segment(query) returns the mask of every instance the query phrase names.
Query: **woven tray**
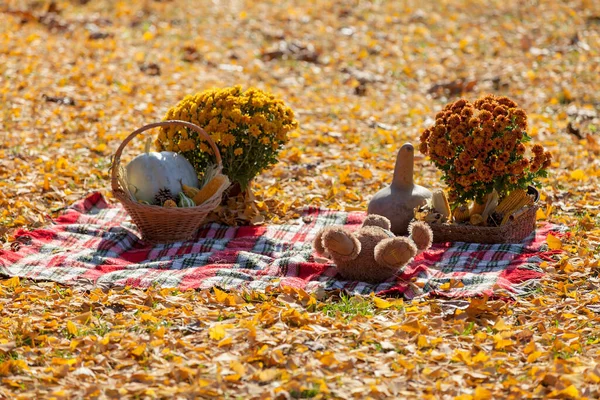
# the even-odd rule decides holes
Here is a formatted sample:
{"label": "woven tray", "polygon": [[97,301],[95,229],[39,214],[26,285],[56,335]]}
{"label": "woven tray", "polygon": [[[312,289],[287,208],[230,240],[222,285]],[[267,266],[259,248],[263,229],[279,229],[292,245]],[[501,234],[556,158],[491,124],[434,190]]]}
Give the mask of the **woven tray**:
{"label": "woven tray", "polygon": [[115,198],[119,200],[139,229],[143,240],[153,244],[162,243],[170,243],[190,239],[205,220],[207,215],[220,204],[222,191],[218,191],[202,205],[194,207],[182,208],[169,208],[153,205],[146,205],[133,201],[121,185],[119,181],[119,169],[121,154],[126,145],[137,135],[147,130],[157,127],[179,125],[192,129],[207,140],[214,152],[218,171],[222,171],[222,162],[220,152],[212,139],[201,127],[185,121],[173,120],[148,124],[131,133],[122,143],[115,153],[112,165],[111,180],[112,192]]}
{"label": "woven tray", "polygon": [[520,218],[516,220],[497,227],[482,227],[469,225],[455,224],[430,224],[433,234],[433,243],[450,242],[463,242],[488,244],[507,243],[519,243],[535,231],[536,223],[536,213],[539,208],[537,204],[533,204]]}

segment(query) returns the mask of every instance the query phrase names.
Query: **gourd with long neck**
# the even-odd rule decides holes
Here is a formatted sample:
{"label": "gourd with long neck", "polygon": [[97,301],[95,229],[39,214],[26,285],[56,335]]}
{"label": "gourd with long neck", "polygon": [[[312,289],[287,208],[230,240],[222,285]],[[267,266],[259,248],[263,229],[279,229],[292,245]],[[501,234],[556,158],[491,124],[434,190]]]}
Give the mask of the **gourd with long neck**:
{"label": "gourd with long neck", "polygon": [[384,188],[374,195],[368,206],[368,213],[381,215],[387,217],[391,222],[391,230],[397,235],[403,235],[407,234],[409,225],[414,216],[414,209],[425,204],[432,197],[432,193],[427,189],[419,185],[414,184],[414,148],[412,144],[406,143],[401,148],[398,153],[391,185]]}
{"label": "gourd with long neck", "polygon": [[407,143],[401,147],[396,160],[392,183],[391,186],[398,188],[412,188],[414,185],[414,149],[411,143]]}

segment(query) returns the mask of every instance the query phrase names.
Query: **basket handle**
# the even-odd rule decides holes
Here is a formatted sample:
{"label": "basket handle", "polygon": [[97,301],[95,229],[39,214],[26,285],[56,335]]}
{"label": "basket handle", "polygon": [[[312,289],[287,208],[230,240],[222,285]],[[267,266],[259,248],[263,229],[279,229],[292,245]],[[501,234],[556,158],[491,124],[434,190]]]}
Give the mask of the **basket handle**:
{"label": "basket handle", "polygon": [[222,159],[218,148],[213,140],[204,129],[190,122],[179,120],[167,120],[165,121],[151,123],[141,127],[133,132],[121,143],[114,156],[111,169],[111,184],[112,190],[116,192],[119,188],[118,181],[118,167],[120,163],[120,158],[123,150],[128,143],[137,135],[147,130],[157,127],[179,125],[189,128],[195,131],[203,138],[207,140],[214,152],[219,171],[222,169]]}

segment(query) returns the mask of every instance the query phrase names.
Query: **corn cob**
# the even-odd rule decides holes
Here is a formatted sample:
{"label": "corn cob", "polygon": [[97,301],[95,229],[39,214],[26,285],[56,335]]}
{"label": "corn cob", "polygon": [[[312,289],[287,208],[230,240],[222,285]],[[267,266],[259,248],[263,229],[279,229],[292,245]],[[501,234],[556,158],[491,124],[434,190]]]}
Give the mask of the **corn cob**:
{"label": "corn cob", "polygon": [[199,192],[192,198],[196,205],[200,205],[213,196],[219,190],[224,187],[228,186],[230,182],[227,176],[222,174],[218,174],[199,190]]}
{"label": "corn cob", "polygon": [[172,208],[178,207],[175,201],[171,199],[167,199],[163,204],[163,207]]}
{"label": "corn cob", "polygon": [[183,184],[182,185],[183,193],[189,198],[193,199],[195,196],[200,190],[200,189]]}
{"label": "corn cob", "polygon": [[444,220],[449,220],[451,215],[452,215],[448,200],[445,193],[442,189],[437,189],[433,191],[432,198],[432,205],[436,212],[440,213]]}
{"label": "corn cob", "polygon": [[513,214],[514,212],[519,210],[526,206],[529,206],[533,204],[533,199],[529,196],[527,196],[523,199],[513,207],[506,211],[507,214]]}
{"label": "corn cob", "polygon": [[485,222],[484,221],[483,217],[479,214],[472,214],[469,219],[470,224],[475,226],[480,225],[481,225]]}
{"label": "corn cob", "polygon": [[526,191],[521,189],[514,190],[507,196],[501,201],[496,209],[497,212],[504,214],[506,214],[509,210],[514,209],[515,205],[519,204],[522,200],[528,198]]}
{"label": "corn cob", "polygon": [[464,222],[469,220],[470,214],[468,207],[465,205],[460,205],[455,209],[453,213],[454,221],[457,222]]}

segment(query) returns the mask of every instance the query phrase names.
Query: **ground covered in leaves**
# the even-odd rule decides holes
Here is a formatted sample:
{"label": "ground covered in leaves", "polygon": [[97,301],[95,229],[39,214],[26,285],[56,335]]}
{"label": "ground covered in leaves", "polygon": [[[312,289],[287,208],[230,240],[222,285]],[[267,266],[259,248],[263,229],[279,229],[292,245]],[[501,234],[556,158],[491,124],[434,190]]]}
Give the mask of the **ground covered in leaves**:
{"label": "ground covered in leaves", "polygon": [[[329,297],[290,290],[275,293],[174,292],[169,289],[88,291],[14,279],[0,280],[0,398],[196,398],[361,398],[416,397],[475,399],[502,398],[600,398],[600,310],[599,275],[600,225],[599,208],[600,7],[596,1],[495,1],[485,5],[470,0],[421,2],[369,1],[199,1],[192,7],[185,1],[5,1],[0,3],[0,245],[9,247],[16,228],[42,226],[50,215],[95,189],[110,197],[108,178],[110,158],[123,138],[140,125],[158,120],[184,95],[215,86],[256,86],[281,96],[296,112],[301,126],[281,155],[281,163],[263,174],[253,185],[258,208],[271,224],[287,219],[305,204],[361,211],[372,194],[389,181],[396,151],[404,141],[414,141],[446,102],[463,96],[472,100],[486,92],[510,96],[529,113],[529,134],[554,154],[550,177],[543,182],[540,218],[570,226],[571,235],[549,245],[566,250],[560,262],[541,266],[548,272],[536,294],[509,302],[485,299],[455,300],[432,299],[405,303],[397,299]],[[439,175],[425,158],[417,157],[416,180],[427,187],[440,186]],[[132,155],[141,149],[142,139],[129,149]]]}

